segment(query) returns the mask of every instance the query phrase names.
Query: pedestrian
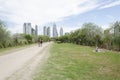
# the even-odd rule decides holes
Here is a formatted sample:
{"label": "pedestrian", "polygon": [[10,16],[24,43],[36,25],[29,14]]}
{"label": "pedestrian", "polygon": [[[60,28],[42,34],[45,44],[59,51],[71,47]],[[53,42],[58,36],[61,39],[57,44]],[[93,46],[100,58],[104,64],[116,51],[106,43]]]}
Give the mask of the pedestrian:
{"label": "pedestrian", "polygon": [[40,39],[40,45],[42,48],[42,43],[43,43],[42,39]]}

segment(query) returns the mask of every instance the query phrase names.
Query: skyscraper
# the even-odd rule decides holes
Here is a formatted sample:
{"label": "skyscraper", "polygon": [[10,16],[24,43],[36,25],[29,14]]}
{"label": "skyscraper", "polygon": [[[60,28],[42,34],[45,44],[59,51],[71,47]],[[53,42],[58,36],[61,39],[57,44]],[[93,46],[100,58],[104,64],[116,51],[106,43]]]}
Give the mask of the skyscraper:
{"label": "skyscraper", "polygon": [[58,32],[57,31],[56,24],[53,24],[53,35],[54,39],[56,37],[58,37]]}
{"label": "skyscraper", "polygon": [[35,35],[35,31],[36,33],[35,29],[31,28],[31,34],[34,35]]}
{"label": "skyscraper", "polygon": [[50,37],[50,27],[47,27],[47,36]]}
{"label": "skyscraper", "polygon": [[63,36],[63,28],[61,26],[60,31],[60,36]]}
{"label": "skyscraper", "polygon": [[43,31],[43,35],[46,36],[47,36],[47,28],[48,27],[44,26]]}
{"label": "skyscraper", "polygon": [[32,34],[31,30],[32,28],[31,27],[31,23],[24,23],[23,26],[23,32],[26,34]]}
{"label": "skyscraper", "polygon": [[36,24],[35,29],[35,35],[38,35],[38,26]]}

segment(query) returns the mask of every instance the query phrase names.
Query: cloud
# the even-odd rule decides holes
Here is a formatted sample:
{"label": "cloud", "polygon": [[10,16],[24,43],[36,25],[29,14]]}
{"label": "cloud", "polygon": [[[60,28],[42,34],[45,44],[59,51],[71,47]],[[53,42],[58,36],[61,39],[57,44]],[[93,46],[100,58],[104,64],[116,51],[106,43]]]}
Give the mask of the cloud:
{"label": "cloud", "polygon": [[[73,15],[76,15],[84,13],[88,11],[90,11],[98,7],[99,5],[98,3],[97,5],[97,0],[92,0],[94,1],[88,0],[0,0],[0,16],[7,18],[3,20],[7,20],[7,22],[10,22],[15,23],[15,27],[14,27],[16,31],[21,32],[23,30],[20,30],[22,26],[24,22],[31,22],[34,26],[35,24],[40,25],[44,25],[46,23],[51,22],[55,22],[63,20],[64,18],[65,17]],[[15,32],[15,31],[11,30],[14,32]]]}
{"label": "cloud", "polygon": [[119,5],[120,5],[120,0],[119,0],[112,2],[101,7],[99,8],[102,9],[113,7]]}

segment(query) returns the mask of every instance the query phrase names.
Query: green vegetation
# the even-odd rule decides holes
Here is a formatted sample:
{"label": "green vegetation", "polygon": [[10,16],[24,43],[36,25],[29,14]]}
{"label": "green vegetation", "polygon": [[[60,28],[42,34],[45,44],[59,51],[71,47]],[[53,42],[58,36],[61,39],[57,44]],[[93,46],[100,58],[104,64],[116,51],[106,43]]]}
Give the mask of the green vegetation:
{"label": "green vegetation", "polygon": [[38,37],[38,38],[43,40],[44,42],[51,41],[50,37],[41,35],[39,36]]}
{"label": "green vegetation", "polygon": [[24,34],[18,34],[18,33],[11,35],[9,31],[6,28],[6,27],[5,23],[0,20],[0,48],[14,47],[15,46],[23,45],[35,43],[37,42],[40,37],[44,42],[49,41],[54,41],[58,43],[72,43],[80,45],[95,46],[101,47],[104,48],[111,50],[111,49],[114,50],[120,51],[120,22],[118,21],[117,21],[110,26],[111,27],[107,29],[103,31],[103,30],[100,26],[93,23],[84,23],[81,27],[80,29],[74,31],[67,34],[63,36],[61,36],[57,38],[50,38],[47,36],[43,36],[41,35],[37,36],[33,34],[34,35]]}
{"label": "green vegetation", "polygon": [[106,51],[100,52],[98,53],[94,52],[95,48],[87,47],[88,46],[83,46],[72,44],[65,43],[63,44],[55,44],[57,43],[53,44],[51,51],[51,56],[49,58],[47,63],[41,67],[39,67],[35,76],[34,80],[120,80],[120,53],[116,52]]}
{"label": "green vegetation", "polygon": [[[44,40],[42,41],[48,41],[51,39],[47,36],[37,36],[33,34],[34,35],[25,34],[21,34],[17,33],[12,35],[10,33],[7,29],[5,23],[0,20],[0,49],[3,48],[15,47],[20,46],[26,45],[30,44],[37,43],[39,37],[40,38]],[[3,50],[5,50],[4,48]]]}
{"label": "green vegetation", "polygon": [[83,27],[77,30],[72,32],[60,37],[56,38],[56,42],[67,43],[65,42],[70,43],[72,43],[80,45],[95,46],[101,47],[104,48],[108,49],[112,50],[111,49],[115,50],[120,51],[120,22],[116,21],[118,22],[116,22],[109,27],[111,28],[109,28],[105,30],[104,30],[99,26],[93,23],[86,23],[81,26]]}

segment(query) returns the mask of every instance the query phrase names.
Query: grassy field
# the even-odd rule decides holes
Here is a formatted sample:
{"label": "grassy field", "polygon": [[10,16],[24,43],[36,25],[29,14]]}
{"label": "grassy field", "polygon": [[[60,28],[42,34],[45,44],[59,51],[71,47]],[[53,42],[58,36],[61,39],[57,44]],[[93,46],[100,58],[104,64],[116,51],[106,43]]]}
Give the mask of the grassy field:
{"label": "grassy field", "polygon": [[37,73],[36,74],[34,80],[120,80],[120,53],[116,52],[112,52],[106,51],[108,52],[100,52],[98,53],[94,52],[94,49],[96,48],[92,48],[90,47],[77,45],[71,44],[58,44],[54,43],[51,49],[51,55],[46,63],[46,64],[41,67],[38,67]]}
{"label": "grassy field", "polygon": [[11,52],[17,51],[31,46],[36,45],[38,44],[28,44],[30,45],[25,45],[12,47],[4,48],[0,48],[0,55],[9,54]]}

